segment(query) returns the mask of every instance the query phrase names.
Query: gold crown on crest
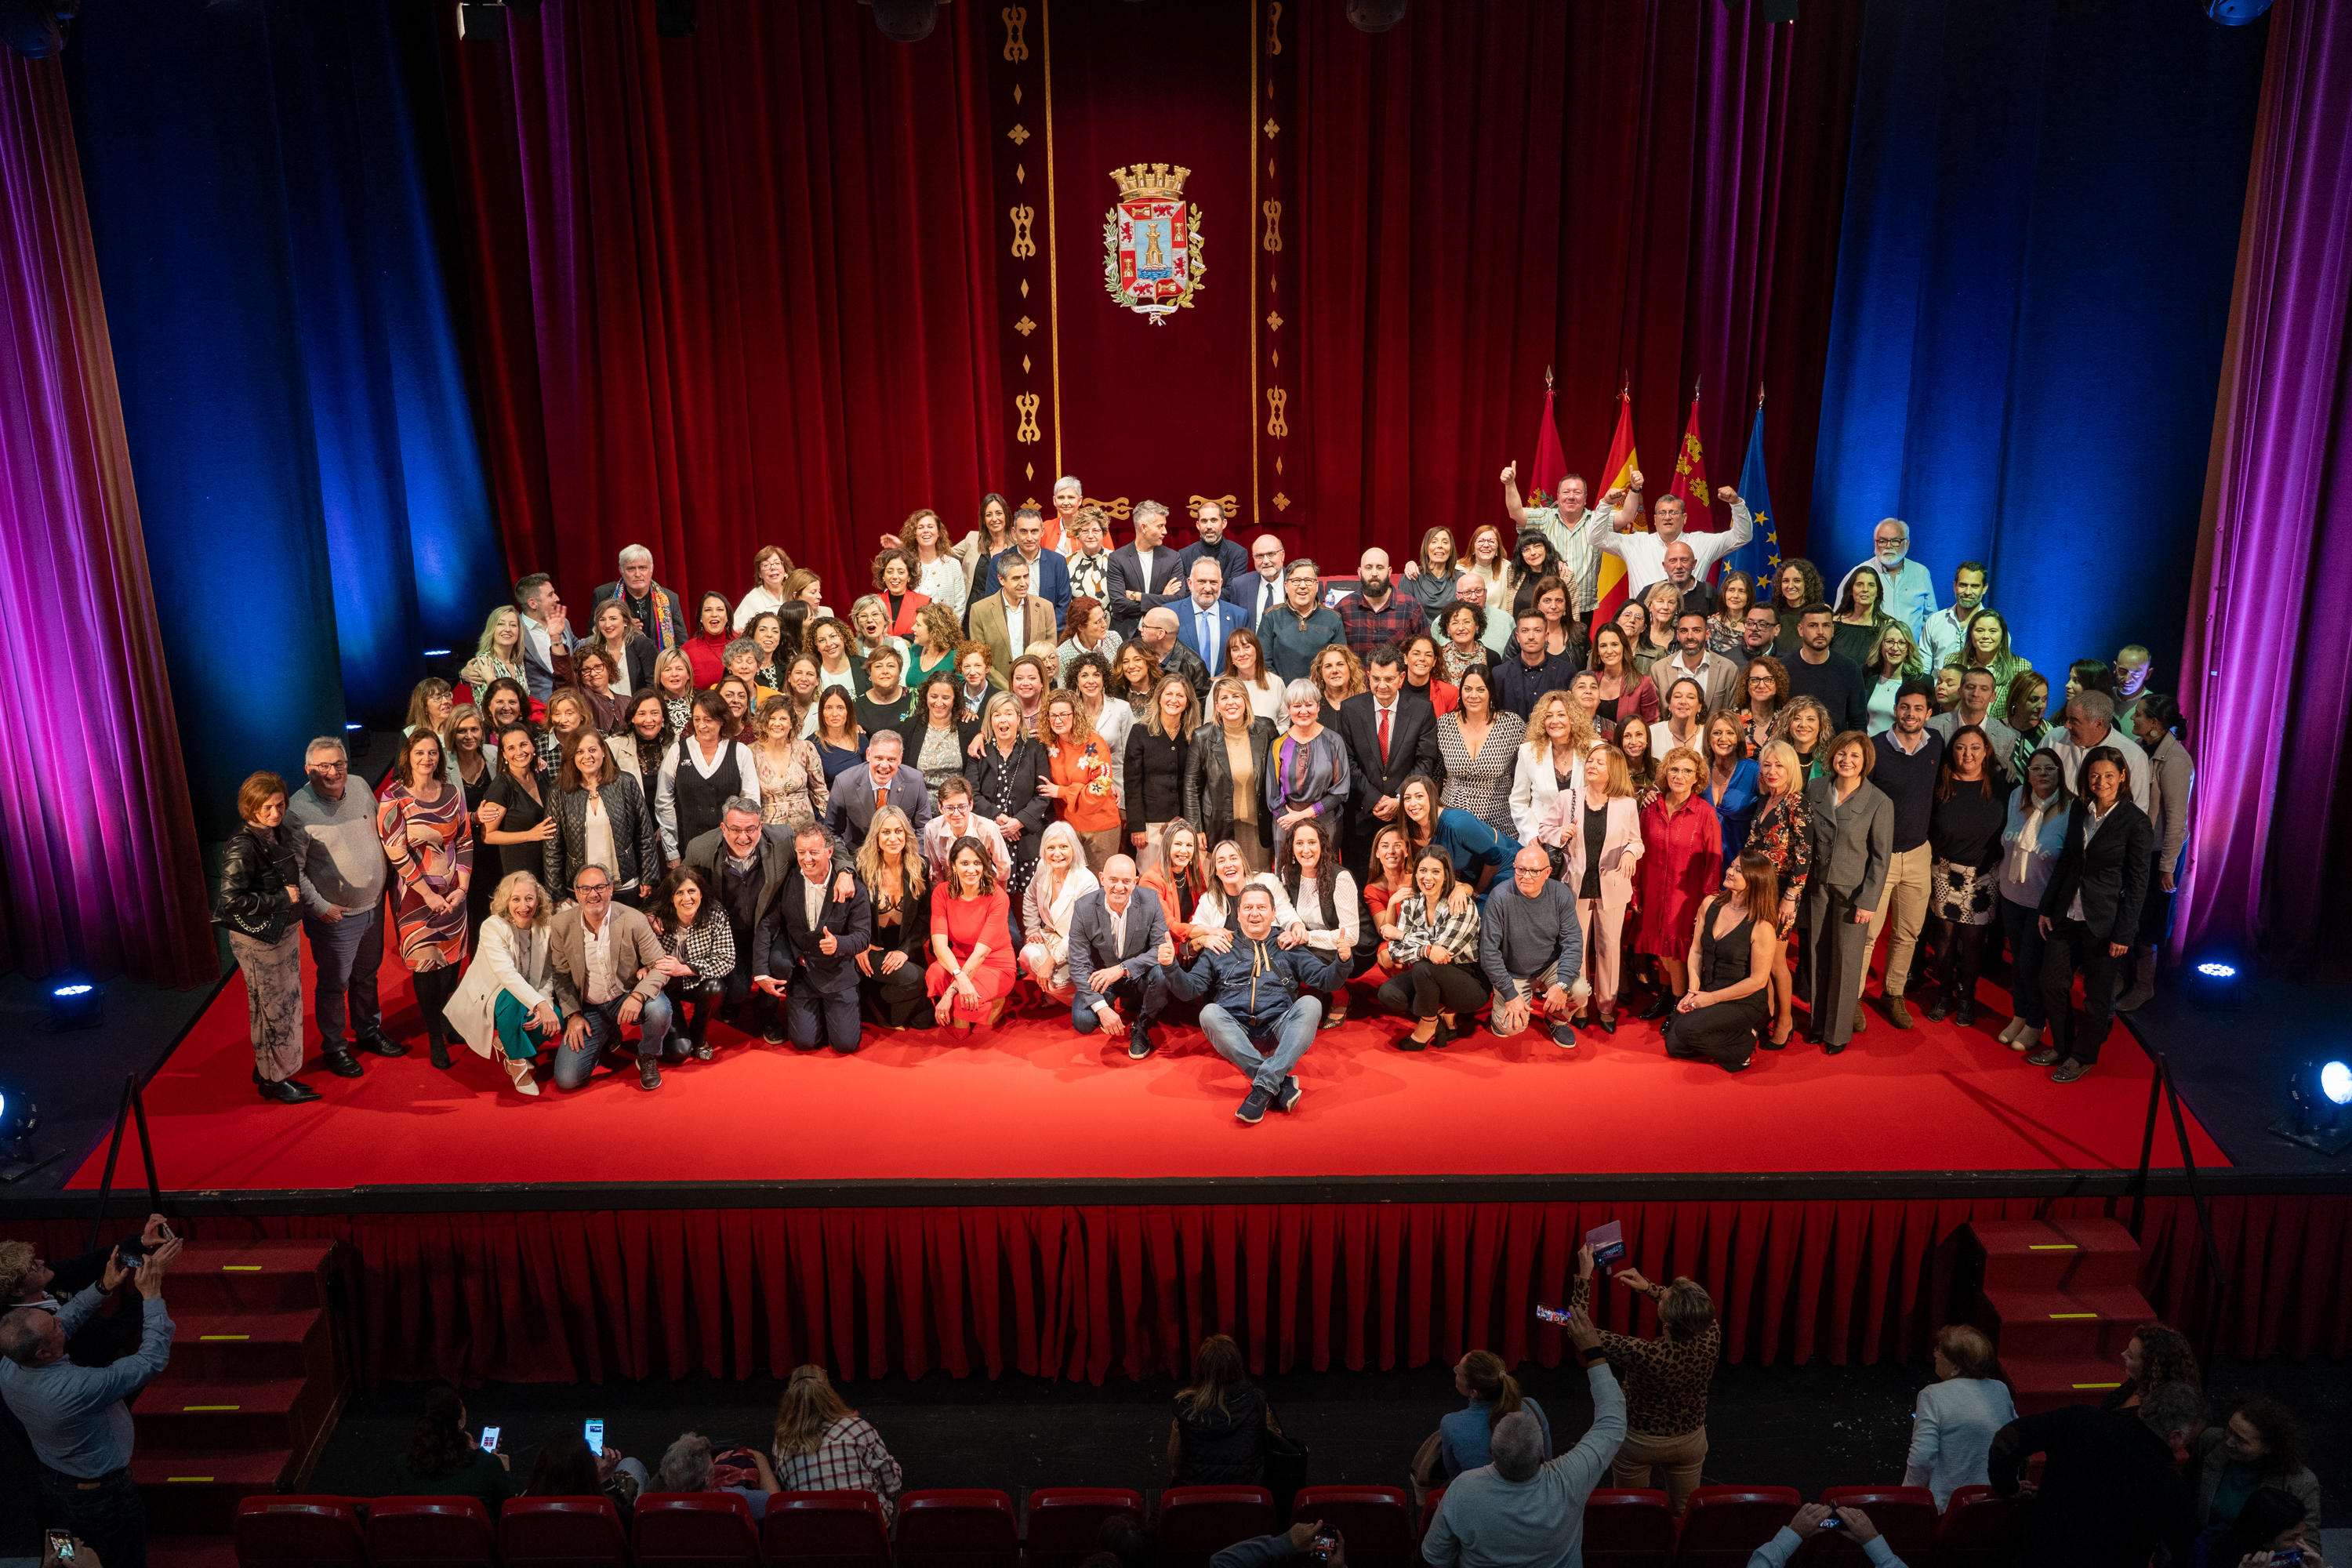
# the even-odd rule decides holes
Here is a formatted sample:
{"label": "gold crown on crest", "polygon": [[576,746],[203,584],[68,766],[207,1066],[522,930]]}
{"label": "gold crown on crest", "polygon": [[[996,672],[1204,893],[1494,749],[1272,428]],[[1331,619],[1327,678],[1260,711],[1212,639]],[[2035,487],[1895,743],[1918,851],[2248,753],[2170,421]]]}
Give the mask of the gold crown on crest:
{"label": "gold crown on crest", "polygon": [[1139,163],[1111,171],[1110,175],[1118,184],[1122,200],[1140,196],[1180,196],[1185,181],[1191,171],[1181,166],[1171,167],[1166,163]]}

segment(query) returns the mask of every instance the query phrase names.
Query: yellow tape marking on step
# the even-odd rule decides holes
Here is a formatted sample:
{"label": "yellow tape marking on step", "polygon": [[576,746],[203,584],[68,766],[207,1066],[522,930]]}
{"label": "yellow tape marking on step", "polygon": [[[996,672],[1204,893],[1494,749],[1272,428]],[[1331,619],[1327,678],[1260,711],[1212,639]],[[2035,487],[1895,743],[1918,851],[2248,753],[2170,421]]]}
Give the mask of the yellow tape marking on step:
{"label": "yellow tape marking on step", "polygon": [[168,1483],[212,1483],[215,1479],[211,1476],[171,1476],[166,1478]]}
{"label": "yellow tape marking on step", "polygon": [[200,1336],[200,1342],[234,1341],[247,1341],[252,1337],[248,1334],[205,1334]]}
{"label": "yellow tape marking on step", "polygon": [[2079,1250],[2077,1244],[2029,1244],[2029,1250]]}
{"label": "yellow tape marking on step", "polygon": [[189,1405],[183,1407],[184,1413],[201,1412],[231,1412],[240,1410],[242,1405]]}
{"label": "yellow tape marking on step", "polygon": [[261,1271],[263,1266],[254,1265],[222,1265],[221,1271],[239,1271],[257,1272]]}
{"label": "yellow tape marking on step", "polygon": [[2113,1390],[2120,1387],[2120,1382],[2110,1382],[2108,1383],[2076,1383],[2070,1385],[2074,1390]]}
{"label": "yellow tape marking on step", "polygon": [[2101,1315],[2095,1312],[2064,1312],[2047,1314],[2051,1320],[2096,1320]]}

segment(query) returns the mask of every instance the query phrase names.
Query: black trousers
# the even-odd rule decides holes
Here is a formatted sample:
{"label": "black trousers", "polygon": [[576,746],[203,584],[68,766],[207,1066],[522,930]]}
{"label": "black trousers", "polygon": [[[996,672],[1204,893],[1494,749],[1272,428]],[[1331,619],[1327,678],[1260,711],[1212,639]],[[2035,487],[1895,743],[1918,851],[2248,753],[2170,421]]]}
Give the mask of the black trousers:
{"label": "black trousers", "polygon": [[[936,1027],[936,1015],[926,990],[926,963],[920,957],[910,957],[895,971],[859,978],[859,1001],[865,1016],[887,1029]],[[877,971],[885,949],[871,950]]]}
{"label": "black trousers", "polygon": [[1482,974],[1463,963],[1435,963],[1424,957],[1382,984],[1377,994],[1381,1005],[1391,1012],[1418,1019],[1427,1018],[1446,1011],[1463,1012],[1475,1010],[1486,1001],[1489,989]]}
{"label": "black trousers", "polygon": [[[2044,951],[2041,984],[2052,1043],[2062,1061],[2070,1058],[2087,1065],[2095,1063],[2113,1024],[2116,977],[2122,960],[2109,952],[2109,941],[2094,935],[2083,921],[2069,919],[2055,921]],[[2078,1028],[2072,1008],[2071,992],[2075,973],[2082,975],[2085,1006],[2084,1018]]]}
{"label": "black trousers", "polygon": [[147,1558],[146,1527],[142,1499],[126,1467],[94,1481],[83,1480],[55,1470],[44,1464],[40,1468],[39,1490],[45,1527],[72,1531],[90,1546],[106,1568],[120,1563],[127,1568],[145,1568]]}
{"label": "black trousers", "polygon": [[[436,969],[412,972],[412,984],[429,1039],[436,1043],[446,1043],[453,1036],[446,1017],[446,1006],[458,987],[461,976],[459,965],[447,964]],[[108,1561],[101,1552],[101,1562]]]}

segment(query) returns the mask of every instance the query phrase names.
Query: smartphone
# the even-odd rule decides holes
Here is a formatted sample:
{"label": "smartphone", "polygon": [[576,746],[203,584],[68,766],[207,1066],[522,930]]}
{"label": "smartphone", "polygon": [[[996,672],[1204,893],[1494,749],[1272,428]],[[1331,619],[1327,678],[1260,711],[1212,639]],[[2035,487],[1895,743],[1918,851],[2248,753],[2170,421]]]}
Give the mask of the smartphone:
{"label": "smartphone", "polygon": [[142,1267],[145,1259],[144,1248],[141,1241],[135,1237],[118,1244],[117,1256],[122,1267],[128,1269],[135,1270]]}
{"label": "smartphone", "polygon": [[1535,1307],[1535,1314],[1539,1321],[1566,1326],[1571,1320],[1570,1313],[1563,1309],[1540,1305]]}
{"label": "smartphone", "polygon": [[501,1430],[499,1426],[488,1426],[481,1429],[478,1447],[483,1453],[493,1453],[497,1450]]}
{"label": "smartphone", "polygon": [[70,1564],[76,1562],[76,1550],[71,1534],[61,1531],[52,1531],[47,1533],[47,1540],[51,1553],[57,1562],[62,1564]]}
{"label": "smartphone", "polygon": [[583,1428],[583,1438],[593,1456],[601,1457],[604,1447],[604,1423],[602,1418],[593,1417],[585,1421]]}
{"label": "smartphone", "polygon": [[1844,1531],[1847,1527],[1845,1522],[1840,1515],[1833,1512],[1823,1518],[1819,1526],[1822,1531]]}
{"label": "smartphone", "polygon": [[2273,1568],[2298,1568],[2305,1559],[2305,1548],[2298,1547],[2277,1552],[2273,1556]]}
{"label": "smartphone", "polygon": [[1594,1247],[1594,1260],[1597,1266],[1610,1264],[1625,1256],[1621,1222],[1612,1221],[1587,1232],[1587,1242]]}
{"label": "smartphone", "polygon": [[1336,1532],[1321,1532],[1312,1538],[1310,1544],[1310,1556],[1314,1562],[1325,1563],[1329,1563],[1339,1545]]}

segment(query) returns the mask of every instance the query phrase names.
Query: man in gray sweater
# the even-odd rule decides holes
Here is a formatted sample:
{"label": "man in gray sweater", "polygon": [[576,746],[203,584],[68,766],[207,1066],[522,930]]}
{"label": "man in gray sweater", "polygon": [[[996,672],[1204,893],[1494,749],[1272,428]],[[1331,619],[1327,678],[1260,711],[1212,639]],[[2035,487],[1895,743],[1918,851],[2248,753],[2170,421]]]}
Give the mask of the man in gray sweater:
{"label": "man in gray sweater", "polygon": [[1580,1442],[1561,1457],[1544,1463],[1542,1429],[1531,1413],[1517,1410],[1493,1424],[1489,1465],[1465,1472],[1449,1486],[1420,1551],[1433,1568],[1580,1568],[1583,1513],[1590,1496],[1610,1468],[1626,1433],[1625,1402],[1591,1321],[1580,1311],[1574,1313],[1565,1331],[1589,1377],[1594,1409],[1593,1423]]}
{"label": "man in gray sweater", "polygon": [[288,819],[307,830],[310,847],[300,879],[306,935],[315,967],[315,1016],[327,1066],[341,1077],[356,1078],[363,1074],[352,1047],[386,1057],[403,1057],[408,1048],[383,1037],[377,981],[383,956],[383,900],[389,866],[376,826],[377,804],[368,784],[350,777],[347,751],[340,739],[330,734],[310,742],[305,757],[306,784],[289,799]]}
{"label": "man in gray sweater", "polygon": [[1498,1038],[1509,1037],[1530,1026],[1538,1001],[1549,1019],[1553,1041],[1562,1049],[1575,1049],[1578,1041],[1570,1019],[1575,1007],[1570,990],[1588,990],[1581,980],[1581,943],[1575,903],[1567,886],[1550,878],[1549,859],[1542,848],[1531,845],[1519,849],[1509,882],[1491,889],[1479,923],[1479,963],[1495,991],[1489,1027]]}

